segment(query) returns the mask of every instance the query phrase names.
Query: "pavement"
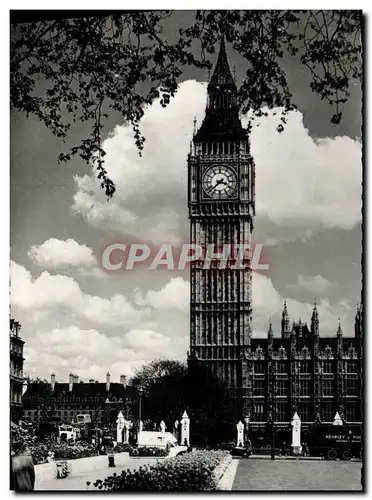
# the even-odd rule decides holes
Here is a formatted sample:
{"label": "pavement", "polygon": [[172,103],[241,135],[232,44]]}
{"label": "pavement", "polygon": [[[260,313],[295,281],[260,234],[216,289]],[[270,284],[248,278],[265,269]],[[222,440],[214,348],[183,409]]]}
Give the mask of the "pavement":
{"label": "pavement", "polygon": [[115,461],[116,467],[112,468],[107,467],[100,469],[69,476],[63,479],[57,479],[46,481],[36,482],[35,487],[35,491],[83,491],[87,490],[100,491],[91,485],[87,486],[87,481],[94,482],[98,479],[104,479],[114,473],[120,474],[123,469],[136,469],[145,464],[153,464],[160,459],[147,457],[141,458],[136,458],[127,456],[115,457]]}
{"label": "pavement", "polygon": [[289,463],[286,459],[270,461],[267,457],[265,464],[261,459],[249,457],[251,458],[239,460],[232,487],[232,491],[362,491],[361,480],[362,461],[352,461],[346,462],[342,461],[308,460],[294,460]]}

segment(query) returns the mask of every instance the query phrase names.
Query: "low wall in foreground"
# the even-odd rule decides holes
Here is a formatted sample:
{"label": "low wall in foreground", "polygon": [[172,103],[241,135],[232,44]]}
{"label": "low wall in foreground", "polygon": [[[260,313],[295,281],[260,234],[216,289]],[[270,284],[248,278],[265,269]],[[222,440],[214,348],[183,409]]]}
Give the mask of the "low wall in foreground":
{"label": "low wall in foreground", "polygon": [[[71,476],[86,472],[93,470],[98,470],[107,467],[108,463],[108,455],[100,455],[96,456],[83,458],[71,460],[67,460],[70,473]],[[37,464],[35,467],[36,482],[49,481],[57,478],[57,472],[56,463]],[[115,458],[130,456],[127,452],[115,454]]]}

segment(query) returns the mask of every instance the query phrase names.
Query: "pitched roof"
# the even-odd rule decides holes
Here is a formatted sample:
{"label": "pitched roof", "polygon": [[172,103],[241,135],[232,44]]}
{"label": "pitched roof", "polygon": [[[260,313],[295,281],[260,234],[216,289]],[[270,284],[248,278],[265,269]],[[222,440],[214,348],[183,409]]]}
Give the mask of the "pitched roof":
{"label": "pitched roof", "polygon": [[122,383],[110,383],[110,389],[108,393],[106,390],[106,383],[74,383],[71,393],[69,390],[69,383],[57,383],[56,381],[54,391],[52,391],[52,387],[50,383],[33,383],[29,384],[25,393],[23,396],[23,400],[31,398],[35,398],[52,397],[57,398],[61,396],[75,398],[87,398],[96,397],[113,399],[128,398],[132,398],[136,397],[137,391],[133,386],[128,386],[124,387]]}

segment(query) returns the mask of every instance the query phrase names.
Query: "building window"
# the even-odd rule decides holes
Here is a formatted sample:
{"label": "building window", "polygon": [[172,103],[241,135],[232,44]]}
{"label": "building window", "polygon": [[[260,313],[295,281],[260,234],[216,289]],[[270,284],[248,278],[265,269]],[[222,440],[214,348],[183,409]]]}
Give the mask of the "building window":
{"label": "building window", "polygon": [[264,380],[255,380],[254,383],[254,395],[257,396],[264,396]]}
{"label": "building window", "polygon": [[280,422],[286,421],[287,413],[286,415],[287,408],[287,404],[285,403],[279,403],[276,405],[276,409],[275,420],[276,420]]}
{"label": "building window", "polygon": [[254,414],[253,417],[253,421],[256,421],[261,422],[259,421],[264,421],[264,408],[263,404],[256,404],[253,406],[253,410]]}
{"label": "building window", "polygon": [[286,396],[287,394],[287,381],[285,380],[279,379],[277,382],[277,395],[280,396]]}
{"label": "building window", "polygon": [[310,363],[307,361],[300,361],[299,364],[299,371],[300,373],[309,374],[311,373]]}
{"label": "building window", "polygon": [[309,389],[309,380],[300,380],[299,383],[299,396],[310,396]]}
{"label": "building window", "polygon": [[357,365],[356,362],[352,361],[353,362],[348,361],[350,362],[346,362],[346,373],[351,374],[356,374],[358,373],[357,369]]}
{"label": "building window", "polygon": [[300,418],[302,422],[309,422],[311,417],[310,416],[310,404],[308,403],[300,403],[299,405],[299,409],[298,413]]}
{"label": "building window", "polygon": [[328,374],[332,374],[333,372],[333,363],[330,361],[323,361],[322,363],[322,367],[323,373]]}
{"label": "building window", "polygon": [[332,403],[323,403],[323,411],[322,420],[325,422],[332,422],[334,419],[335,413],[333,412]]}
{"label": "building window", "polygon": [[347,421],[350,422],[356,422],[357,418],[356,417],[356,403],[347,403],[346,406],[346,414],[345,416]]}
{"label": "building window", "polygon": [[326,380],[323,380],[323,395],[326,396],[333,396],[334,394],[334,385],[333,380],[328,379],[324,379]]}
{"label": "building window", "polygon": [[348,396],[356,396],[357,394],[357,390],[356,379],[346,379],[345,382],[345,394]]}
{"label": "building window", "polygon": [[263,362],[255,362],[254,365],[254,373],[257,374],[263,374],[265,373],[264,364]]}
{"label": "building window", "polygon": [[287,374],[288,372],[288,368],[287,363],[283,362],[279,362],[278,365],[278,373],[281,374]]}

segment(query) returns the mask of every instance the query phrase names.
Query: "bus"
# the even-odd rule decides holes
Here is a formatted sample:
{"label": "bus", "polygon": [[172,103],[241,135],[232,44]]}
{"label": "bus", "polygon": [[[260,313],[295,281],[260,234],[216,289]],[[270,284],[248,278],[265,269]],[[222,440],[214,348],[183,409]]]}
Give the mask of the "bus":
{"label": "bus", "polygon": [[338,459],[345,460],[349,460],[353,458],[361,458],[361,426],[355,425],[329,425],[325,424],[314,427],[309,437],[309,448],[310,456],[321,456],[328,460],[334,460]]}

